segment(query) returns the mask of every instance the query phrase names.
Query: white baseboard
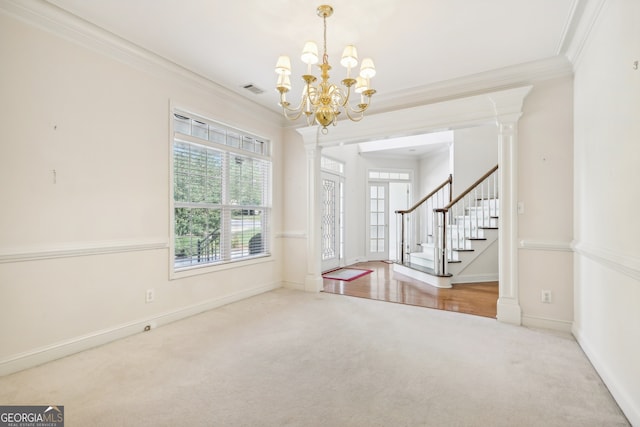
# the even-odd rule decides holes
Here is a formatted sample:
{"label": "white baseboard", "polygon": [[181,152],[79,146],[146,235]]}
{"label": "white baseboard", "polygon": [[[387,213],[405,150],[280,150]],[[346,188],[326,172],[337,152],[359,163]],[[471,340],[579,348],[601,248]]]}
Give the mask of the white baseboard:
{"label": "white baseboard", "polygon": [[496,282],[500,279],[498,273],[493,274],[473,275],[460,275],[454,276],[451,280],[451,284],[475,283],[492,282]]}
{"label": "white baseboard", "polygon": [[396,272],[397,273],[414,279],[429,285],[439,288],[451,288],[450,277],[444,277],[436,276],[413,269],[405,266],[401,264],[393,264],[393,268],[394,276]]}
{"label": "white baseboard", "polygon": [[305,290],[304,285],[304,283],[300,283],[284,281],[283,283],[282,281],[282,287],[288,289],[303,291]]}
{"label": "white baseboard", "polygon": [[98,331],[12,356],[0,361],[0,376],[6,375],[36,366],[95,347],[142,332],[148,326],[152,329],[213,309],[282,287],[282,283],[278,282],[253,288],[222,297],[209,300],[173,311],[164,313],[140,320]]}
{"label": "white baseboard", "polygon": [[522,319],[521,308],[518,302],[515,298],[499,297],[497,303],[497,320],[501,322],[516,325],[522,325]]}
{"label": "white baseboard", "polygon": [[356,258],[346,259],[345,264],[345,266],[348,266],[356,264],[362,262],[367,262],[367,260],[366,258],[358,257],[354,257]]}
{"label": "white baseboard", "polygon": [[640,426],[640,404],[637,398],[635,399],[621,386],[609,369],[606,363],[602,362],[589,344],[587,340],[574,323],[572,332],[578,343],[597,372],[609,390],[614,399],[629,421],[632,426]]}
{"label": "white baseboard", "polygon": [[522,314],[522,325],[527,327],[547,329],[564,332],[571,333],[572,331],[573,322],[569,321],[532,316]]}

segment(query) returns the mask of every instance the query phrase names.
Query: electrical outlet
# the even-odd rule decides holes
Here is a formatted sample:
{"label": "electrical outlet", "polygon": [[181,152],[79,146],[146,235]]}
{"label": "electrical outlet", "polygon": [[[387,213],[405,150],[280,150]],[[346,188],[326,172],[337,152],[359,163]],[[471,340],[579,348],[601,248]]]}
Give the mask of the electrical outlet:
{"label": "electrical outlet", "polygon": [[155,296],[155,290],[153,289],[147,289],[146,291],[146,295],[145,297],[146,303],[149,303],[154,302]]}
{"label": "electrical outlet", "polygon": [[542,290],[541,297],[541,302],[544,303],[551,303],[552,301],[552,294],[550,290]]}

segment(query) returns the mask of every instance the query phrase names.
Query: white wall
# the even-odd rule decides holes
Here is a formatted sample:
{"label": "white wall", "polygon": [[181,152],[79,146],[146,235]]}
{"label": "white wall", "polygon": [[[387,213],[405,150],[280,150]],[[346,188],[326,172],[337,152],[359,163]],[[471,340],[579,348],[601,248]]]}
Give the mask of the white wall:
{"label": "white wall", "polygon": [[450,154],[451,148],[447,146],[439,150],[422,157],[419,160],[418,176],[417,180],[418,184],[417,192],[414,193],[414,201],[417,201],[444,182],[452,172],[451,167]]}
{"label": "white wall", "polygon": [[[281,129],[275,115],[247,103],[231,103],[232,95],[166,63],[158,59],[148,62],[117,46],[84,38],[82,44],[54,35],[58,28],[49,21],[46,31],[0,13],[0,55],[2,62],[0,125],[4,131],[0,144],[0,201],[0,374],[18,369],[144,329],[144,324],[160,324],[281,285],[280,238],[273,241],[274,256],[252,263],[239,263],[228,268],[177,280],[169,281],[169,162],[170,144],[169,127],[170,101],[199,113],[272,140],[274,148],[273,235],[278,235],[282,228],[282,168]],[[155,302],[146,305],[144,296],[147,288],[155,289]],[[109,54],[101,53],[108,46]]]}
{"label": "white wall", "polygon": [[489,125],[458,129],[454,131],[454,140],[453,149],[454,153],[453,166],[453,197],[457,196],[465,190],[492,168],[498,164],[498,131],[496,125]]}
{"label": "white wall", "polygon": [[[527,97],[520,122],[518,156],[519,163],[518,186],[519,202],[524,203],[524,213],[518,215],[519,259],[519,275],[520,297],[524,324],[570,330],[573,317],[572,268],[571,242],[573,225],[572,155],[573,151],[573,81],[570,76],[536,84]],[[552,302],[548,304],[541,301],[542,290],[551,290]]]}
{"label": "white wall", "polygon": [[577,64],[575,76],[574,216],[575,262],[575,309],[574,334],[632,424],[640,425],[640,254],[640,224],[636,219],[640,206],[638,184],[640,180],[640,143],[640,70],[634,68],[634,62],[640,60],[640,3],[635,0],[606,0]]}

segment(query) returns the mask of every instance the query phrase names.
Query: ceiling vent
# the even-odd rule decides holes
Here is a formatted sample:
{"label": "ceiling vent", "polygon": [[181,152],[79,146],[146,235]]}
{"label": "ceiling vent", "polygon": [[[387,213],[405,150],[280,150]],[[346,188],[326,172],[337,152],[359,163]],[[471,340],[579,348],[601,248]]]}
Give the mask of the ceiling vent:
{"label": "ceiling vent", "polygon": [[243,88],[257,95],[264,93],[264,90],[250,83],[245,85],[244,84]]}

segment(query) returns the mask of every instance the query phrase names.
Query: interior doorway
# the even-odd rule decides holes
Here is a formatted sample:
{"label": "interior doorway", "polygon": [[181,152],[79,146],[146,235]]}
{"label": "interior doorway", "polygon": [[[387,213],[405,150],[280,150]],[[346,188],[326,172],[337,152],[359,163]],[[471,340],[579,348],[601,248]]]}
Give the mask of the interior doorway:
{"label": "interior doorway", "polygon": [[368,195],[367,200],[367,260],[390,260],[395,261],[398,257],[398,247],[397,243],[399,230],[398,230],[395,211],[405,209],[409,206],[411,195],[411,174],[407,171],[390,171],[370,170],[367,191]]}

